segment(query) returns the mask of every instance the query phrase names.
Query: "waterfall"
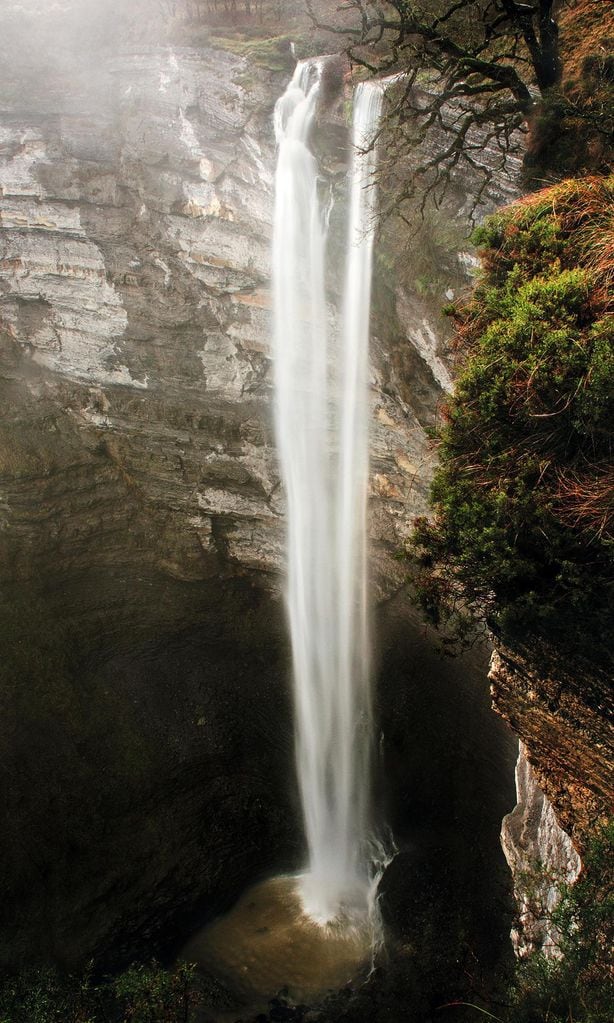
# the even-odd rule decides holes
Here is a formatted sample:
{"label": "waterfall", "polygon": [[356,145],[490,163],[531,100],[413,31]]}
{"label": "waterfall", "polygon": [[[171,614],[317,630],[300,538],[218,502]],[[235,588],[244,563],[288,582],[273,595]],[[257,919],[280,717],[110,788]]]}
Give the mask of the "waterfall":
{"label": "waterfall", "polygon": [[369,800],[371,729],[370,661],[367,597],[368,348],[374,208],[374,138],[381,109],[382,90],[376,83],[359,85],[355,95],[347,269],[340,344],[328,321],[325,281],[326,214],[317,162],[309,145],[320,89],[321,61],[300,61],[290,84],[275,108],[275,128],[279,151],[276,178],[273,261],[276,433],[281,469],[287,497],[287,604],[292,644],[297,766],[308,848],[308,864],[300,883],[305,912],[319,922],[368,911],[371,885]]}

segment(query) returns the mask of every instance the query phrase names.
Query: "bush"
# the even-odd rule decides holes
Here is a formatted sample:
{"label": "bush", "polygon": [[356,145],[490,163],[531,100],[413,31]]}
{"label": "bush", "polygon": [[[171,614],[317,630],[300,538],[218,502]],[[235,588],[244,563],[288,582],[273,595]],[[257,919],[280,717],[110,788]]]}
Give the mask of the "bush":
{"label": "bush", "polygon": [[0,989],[0,1023],[191,1023],[198,998],[194,982],[194,967],[183,964],[171,970],[164,970],[158,963],[133,965],[118,977],[94,980],[88,972],[80,977],[63,975],[52,969],[29,970],[5,982]]}
{"label": "bush", "polygon": [[603,1023],[611,1023],[614,994],[611,959],[611,952],[614,942],[614,826],[611,822],[594,836],[587,849],[580,879],[573,885],[560,885],[561,901],[552,914],[552,922],[559,933],[558,956],[553,957],[537,952],[519,964],[511,993],[511,1003],[507,1017],[510,1023]]}
{"label": "bush", "polygon": [[453,310],[457,328],[456,341],[464,361],[454,395],[445,407],[439,437],[440,466],[432,488],[433,521],[418,519],[413,541],[419,564],[418,596],[434,624],[453,624],[448,643],[466,643],[469,616],[478,619],[503,638],[525,637],[549,638],[563,651],[579,653],[605,663],[611,655],[614,524],[614,470],[611,459],[614,412],[614,318],[612,314],[614,178],[565,182],[530,196],[492,216],[474,235],[484,263],[481,278],[467,306]]}

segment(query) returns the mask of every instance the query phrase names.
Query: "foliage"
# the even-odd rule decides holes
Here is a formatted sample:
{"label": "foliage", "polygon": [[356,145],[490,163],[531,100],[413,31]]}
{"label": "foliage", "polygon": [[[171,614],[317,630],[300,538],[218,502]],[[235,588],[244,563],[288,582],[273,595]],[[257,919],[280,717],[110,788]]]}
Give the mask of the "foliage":
{"label": "foliage", "polygon": [[146,966],[138,965],[132,967],[113,981],[113,994],[122,1007],[125,1017],[134,1023],[188,1023],[195,998],[192,986],[194,968],[184,964],[171,971],[162,970],[157,964],[153,963]]}
{"label": "foliage", "polygon": [[94,980],[89,971],[80,977],[63,975],[52,969],[29,970],[4,982],[0,990],[0,1023],[190,1023],[198,1000],[194,984],[194,967],[184,964],[167,971],[156,962],[145,965],[136,965],[114,978]]}
{"label": "foliage", "polygon": [[580,879],[573,885],[560,885],[561,900],[551,915],[551,920],[559,934],[557,956],[535,953],[519,964],[510,994],[511,1004],[507,1016],[510,1023],[576,1023],[610,1023],[614,996],[611,956],[614,939],[614,824],[611,822],[594,836],[587,849]]}
{"label": "foliage", "polygon": [[445,407],[439,437],[440,467],[432,487],[433,521],[417,520],[414,541],[420,567],[418,586],[421,604],[436,626],[446,621],[454,626],[450,642],[466,642],[471,615],[505,636],[541,636],[555,640],[559,648],[606,660],[612,634],[612,561],[614,538],[612,427],[614,420],[614,371],[612,289],[614,273],[614,178],[565,182],[530,196],[492,216],[474,235],[483,257],[483,274],[468,305],[454,310],[458,344],[465,361],[453,396]]}

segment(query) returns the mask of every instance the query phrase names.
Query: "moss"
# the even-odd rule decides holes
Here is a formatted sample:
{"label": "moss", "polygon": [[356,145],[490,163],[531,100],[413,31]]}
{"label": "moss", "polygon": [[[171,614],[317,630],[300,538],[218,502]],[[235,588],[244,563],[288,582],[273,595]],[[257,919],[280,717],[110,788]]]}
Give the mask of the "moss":
{"label": "moss", "polygon": [[420,565],[419,598],[432,621],[455,623],[454,637],[466,640],[468,611],[508,638],[521,633],[555,640],[564,649],[606,661],[611,638],[613,529],[611,444],[614,415],[614,319],[611,314],[612,244],[611,220],[614,209],[614,179],[564,183],[519,202],[490,218],[473,239],[482,248],[483,272],[470,303],[454,310],[458,344],[465,353],[465,363],[439,433],[440,467],[431,490],[435,520],[418,522],[414,540]]}
{"label": "moss", "polygon": [[267,38],[253,38],[238,36],[231,36],[211,35],[211,45],[232,53],[237,56],[249,58],[250,64],[272,71],[286,71],[293,68],[295,62],[290,49],[291,36],[279,35]]}

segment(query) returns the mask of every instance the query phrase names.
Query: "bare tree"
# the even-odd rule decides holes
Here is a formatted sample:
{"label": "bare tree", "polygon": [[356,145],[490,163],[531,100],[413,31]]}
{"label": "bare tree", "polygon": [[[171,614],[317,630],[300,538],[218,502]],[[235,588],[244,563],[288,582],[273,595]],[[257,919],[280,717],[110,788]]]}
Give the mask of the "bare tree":
{"label": "bare tree", "polygon": [[344,27],[323,21],[316,7],[317,0],[305,0],[315,26],[346,37],[349,60],[380,76],[399,73],[398,81],[390,91],[391,105],[386,121],[386,158],[383,166],[394,176],[394,168],[407,152],[421,152],[418,164],[396,191],[395,205],[416,193],[441,195],[456,171],[471,169],[476,181],[476,206],[492,178],[504,168],[511,153],[519,153],[519,132],[524,132],[552,95],[557,97],[557,115],[590,116],[590,112],[572,108],[559,89],[562,71],[559,43],[558,13],[567,0],[535,0],[525,3],[506,0],[343,0],[336,9],[343,14]]}

